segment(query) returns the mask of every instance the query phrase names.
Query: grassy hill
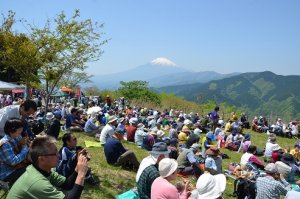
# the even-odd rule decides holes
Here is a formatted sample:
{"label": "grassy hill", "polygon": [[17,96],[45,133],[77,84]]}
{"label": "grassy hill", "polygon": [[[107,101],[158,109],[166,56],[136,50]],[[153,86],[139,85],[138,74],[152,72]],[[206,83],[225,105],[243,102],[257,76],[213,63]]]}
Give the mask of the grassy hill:
{"label": "grassy hill", "polygon": [[[93,158],[89,161],[89,165],[92,169],[94,176],[100,180],[101,182],[99,186],[93,186],[85,185],[85,187],[81,198],[88,199],[107,199],[114,198],[115,196],[132,188],[135,186],[135,178],[136,172],[124,170],[119,167],[115,167],[107,164],[104,155],[103,148],[87,148]],[[252,143],[260,148],[264,148],[267,139],[267,135],[254,132],[250,130],[244,132],[252,134]],[[240,162],[240,158],[242,153],[233,152],[226,149],[220,150],[230,156],[230,159],[223,160],[223,169],[226,169],[230,162]],[[148,152],[139,148],[135,144],[131,144],[124,142],[124,146],[135,152],[137,156],[139,161],[148,155]],[[284,138],[279,137],[278,140],[279,145],[284,148],[293,147],[295,140]],[[85,146],[84,141],[89,140],[91,141],[95,139],[82,133],[73,133],[78,139],[78,145]],[[225,194],[225,198],[233,198],[232,194],[233,190],[233,181],[228,179]],[[57,147],[59,147],[63,144],[60,140]],[[190,179],[193,185],[197,183],[192,179]],[[178,178],[176,179],[179,181],[182,179]],[[4,193],[0,191],[0,194]]]}
{"label": "grassy hill", "polygon": [[235,106],[247,112],[252,116],[257,115],[263,115],[269,117],[273,117],[273,119],[278,116],[288,120],[300,117],[300,93],[298,88],[300,84],[300,76],[285,76],[277,75],[271,72],[267,71],[266,72],[256,73],[245,73],[224,79],[211,81],[209,83],[201,84],[195,84],[176,86],[163,87],[158,90],[184,97],[185,99],[201,103],[201,102],[205,102],[210,99],[217,103],[226,102],[228,105]]}

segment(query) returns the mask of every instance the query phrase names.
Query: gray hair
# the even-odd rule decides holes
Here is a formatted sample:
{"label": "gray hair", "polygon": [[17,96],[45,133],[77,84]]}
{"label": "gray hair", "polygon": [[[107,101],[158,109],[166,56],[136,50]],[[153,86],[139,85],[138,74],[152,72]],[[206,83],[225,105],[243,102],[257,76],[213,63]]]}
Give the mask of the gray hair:
{"label": "gray hair", "polygon": [[50,136],[44,135],[42,136],[37,136],[36,139],[33,140],[30,147],[30,157],[34,165],[37,165],[38,162],[37,161],[39,156],[45,154],[47,154],[51,145],[56,145],[57,142],[55,138],[54,138]]}

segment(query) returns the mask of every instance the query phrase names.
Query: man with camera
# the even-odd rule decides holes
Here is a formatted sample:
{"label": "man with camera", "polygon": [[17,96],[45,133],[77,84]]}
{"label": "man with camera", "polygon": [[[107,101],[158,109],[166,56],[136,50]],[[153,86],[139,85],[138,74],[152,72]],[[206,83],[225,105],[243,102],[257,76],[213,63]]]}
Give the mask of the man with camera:
{"label": "man with camera", "polygon": [[[33,198],[66,198],[79,199],[83,189],[85,177],[88,170],[87,159],[83,154],[79,154],[77,164],[74,172],[67,178],[63,176],[52,170],[56,165],[58,160],[58,151],[56,146],[56,142],[55,138],[48,136],[40,136],[33,140],[30,149],[30,156],[32,161],[32,165],[28,166],[25,173],[17,180],[10,190],[6,199],[24,198],[28,199]],[[62,191],[61,191],[56,188],[57,187],[66,190],[70,190],[66,196]]]}

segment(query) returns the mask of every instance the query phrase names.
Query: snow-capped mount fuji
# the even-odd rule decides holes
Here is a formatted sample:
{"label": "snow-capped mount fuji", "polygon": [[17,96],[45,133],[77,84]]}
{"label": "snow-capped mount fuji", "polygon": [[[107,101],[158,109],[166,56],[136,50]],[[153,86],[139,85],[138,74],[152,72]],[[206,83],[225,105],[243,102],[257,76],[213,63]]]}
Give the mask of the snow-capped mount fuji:
{"label": "snow-capped mount fuji", "polygon": [[157,58],[151,61],[150,63],[153,65],[160,65],[165,66],[176,67],[177,65],[175,63],[168,59],[163,57],[158,57],[160,58]]}
{"label": "snow-capped mount fuji", "polygon": [[149,82],[149,86],[154,87],[161,87],[165,86],[178,85],[190,83],[204,83],[216,79],[220,79],[229,75],[225,75],[210,71],[202,72],[192,72],[178,66],[178,65],[167,58],[159,57],[146,64],[142,65],[126,71],[105,75],[100,75],[94,76],[91,80],[93,81],[88,85],[94,85],[98,86],[102,89],[116,89],[120,86],[119,82],[124,81],[126,82],[136,80],[141,80]]}
{"label": "snow-capped mount fuji", "polygon": [[92,84],[99,86],[101,87],[99,88],[111,89],[115,89],[119,87],[119,82],[122,81],[127,81],[140,80],[147,81],[151,79],[166,75],[188,72],[186,69],[179,67],[173,62],[167,58],[159,57],[146,64],[142,65],[126,71],[111,74],[103,75],[97,75],[92,78],[93,83]]}

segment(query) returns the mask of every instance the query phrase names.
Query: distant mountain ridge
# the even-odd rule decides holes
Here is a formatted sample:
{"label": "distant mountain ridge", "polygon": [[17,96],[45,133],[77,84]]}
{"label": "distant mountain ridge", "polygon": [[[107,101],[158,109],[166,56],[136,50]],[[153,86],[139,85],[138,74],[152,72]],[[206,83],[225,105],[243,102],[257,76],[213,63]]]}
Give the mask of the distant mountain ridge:
{"label": "distant mountain ridge", "polygon": [[174,95],[183,96],[185,99],[197,102],[204,102],[208,100],[212,100],[218,103],[226,102],[227,104],[236,106],[245,110],[248,110],[256,114],[261,115],[271,114],[290,119],[299,118],[300,114],[300,76],[293,75],[287,76],[277,75],[269,71],[264,72],[250,73],[244,73],[218,80],[213,80],[203,84],[199,83],[176,86],[171,86],[158,88],[157,90],[176,94]]}
{"label": "distant mountain ridge", "polygon": [[96,75],[91,79],[93,82],[92,84],[100,86],[103,89],[116,89],[120,86],[119,83],[121,81],[126,81],[141,80],[149,82],[149,87],[160,87],[174,85],[178,85],[196,83],[204,83],[213,80],[221,79],[227,77],[234,76],[240,73],[222,74],[212,71],[196,72],[192,72],[185,69],[177,66],[176,64],[165,58],[157,58],[149,63],[134,68],[129,70],[117,73],[105,75]]}

